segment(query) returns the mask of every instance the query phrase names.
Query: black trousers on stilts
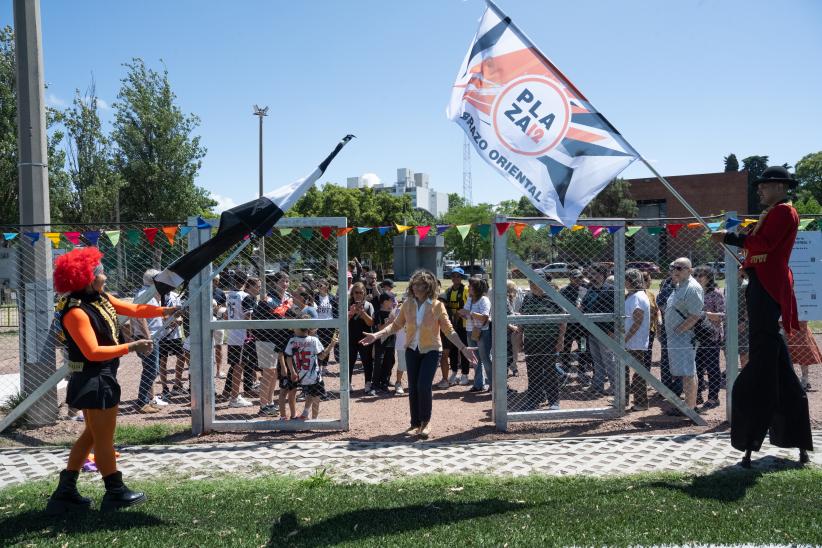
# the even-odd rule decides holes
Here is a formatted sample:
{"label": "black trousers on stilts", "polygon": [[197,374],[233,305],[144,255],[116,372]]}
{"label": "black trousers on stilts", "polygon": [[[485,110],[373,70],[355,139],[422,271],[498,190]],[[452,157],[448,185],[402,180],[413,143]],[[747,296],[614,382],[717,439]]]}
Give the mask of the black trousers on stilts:
{"label": "black trousers on stilts", "polygon": [[812,450],[811,429],[807,396],[796,376],[785,340],[779,331],[780,306],[764,289],[753,270],[748,269],[750,281],[746,292],[749,323],[750,350],[748,363],[740,373],[733,386],[732,400],[731,442],[733,447],[741,451],[759,451],[767,433],[771,444],[780,447]]}

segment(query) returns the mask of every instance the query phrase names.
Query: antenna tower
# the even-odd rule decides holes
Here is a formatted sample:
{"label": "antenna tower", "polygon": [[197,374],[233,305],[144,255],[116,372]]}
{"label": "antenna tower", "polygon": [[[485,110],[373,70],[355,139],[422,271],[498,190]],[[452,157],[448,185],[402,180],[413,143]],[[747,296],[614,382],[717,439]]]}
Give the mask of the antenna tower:
{"label": "antenna tower", "polygon": [[463,154],[463,198],[467,205],[472,205],[472,186],[471,163],[471,149],[469,140],[467,134],[464,135]]}

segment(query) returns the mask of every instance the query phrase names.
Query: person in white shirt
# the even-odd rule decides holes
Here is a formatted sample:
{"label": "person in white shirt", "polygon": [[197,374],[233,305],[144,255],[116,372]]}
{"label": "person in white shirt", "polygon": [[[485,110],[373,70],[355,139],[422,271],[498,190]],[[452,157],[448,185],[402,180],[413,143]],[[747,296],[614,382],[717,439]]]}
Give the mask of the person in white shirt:
{"label": "person in white shirt", "polygon": [[473,385],[469,392],[485,392],[490,391],[493,375],[492,371],[491,352],[492,341],[490,326],[491,303],[487,295],[489,289],[487,281],[481,278],[470,278],[469,283],[469,297],[460,314],[466,321],[466,330],[470,344],[477,347],[479,359],[475,365],[475,373]]}
{"label": "person in white shirt", "polygon": [[[241,387],[248,393],[252,388],[255,374],[253,370],[246,365],[247,358],[243,354],[247,333],[247,329],[229,329],[227,340],[228,345],[227,360],[229,369],[223,394],[229,397],[229,407],[250,407],[254,404],[240,395]],[[227,315],[229,320],[245,320],[250,319],[256,302],[256,297],[259,293],[260,285],[258,278],[247,278],[242,285],[242,289],[226,293]]]}
{"label": "person in white shirt", "polygon": [[[647,356],[650,331],[651,309],[648,297],[644,290],[645,286],[642,274],[638,269],[628,269],[625,273],[625,286],[628,293],[625,302],[625,348],[638,362],[644,366],[648,363]],[[626,371],[626,387],[630,387],[630,392],[633,396],[633,411],[648,410],[647,383],[637,372],[634,372],[632,381],[629,380],[630,374],[630,367]]]}

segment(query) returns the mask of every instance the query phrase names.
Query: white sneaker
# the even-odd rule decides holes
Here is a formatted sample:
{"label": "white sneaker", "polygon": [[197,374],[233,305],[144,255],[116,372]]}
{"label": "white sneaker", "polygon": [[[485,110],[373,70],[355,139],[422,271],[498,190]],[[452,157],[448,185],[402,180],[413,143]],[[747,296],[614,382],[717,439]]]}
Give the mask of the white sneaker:
{"label": "white sneaker", "polygon": [[151,402],[153,404],[156,406],[160,407],[164,407],[169,405],[169,403],[158,396],[155,396]]}
{"label": "white sneaker", "polygon": [[395,394],[400,395],[406,394],[401,383],[400,384],[399,382],[395,384]]}
{"label": "white sneaker", "polygon": [[457,384],[458,374],[456,371],[452,371],[449,377],[447,383],[448,381],[449,385],[453,385]]}
{"label": "white sneaker", "polygon": [[240,395],[235,399],[230,399],[228,406],[230,408],[241,408],[254,406],[252,402],[244,398]]}
{"label": "white sneaker", "polygon": [[459,385],[464,386],[466,386],[470,384],[468,378],[469,377],[465,374],[462,374],[460,378]]}
{"label": "white sneaker", "polygon": [[450,387],[452,385],[446,379],[442,379],[436,386],[438,388],[442,389],[446,389]]}
{"label": "white sneaker", "polygon": [[558,404],[553,404],[548,407],[548,410],[555,411],[560,409],[560,405],[557,403]]}

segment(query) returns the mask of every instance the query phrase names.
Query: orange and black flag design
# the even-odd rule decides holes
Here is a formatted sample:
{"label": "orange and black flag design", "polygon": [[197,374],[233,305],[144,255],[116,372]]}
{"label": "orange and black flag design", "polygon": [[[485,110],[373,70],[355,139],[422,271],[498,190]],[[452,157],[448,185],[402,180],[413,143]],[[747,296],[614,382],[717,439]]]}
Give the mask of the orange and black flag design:
{"label": "orange and black flag design", "polygon": [[323,174],[330,163],[342,149],[355,136],[347,134],[310,175],[286,186],[280,187],[260,198],[240,205],[221,214],[218,231],[213,238],[179,258],[154,278],[155,286],[160,294],[164,295],[181,285],[188,283],[194,276],[244,238],[252,233],[258,236],[264,236],[284,214]]}
{"label": "orange and black flag design", "polygon": [[542,212],[568,226],[574,225],[584,207],[614,178],[640,156],[608,121],[562,73],[513,23],[493,2],[489,2],[467,55],[457,75],[446,115],[461,126],[471,139],[478,154],[520,190]]}

